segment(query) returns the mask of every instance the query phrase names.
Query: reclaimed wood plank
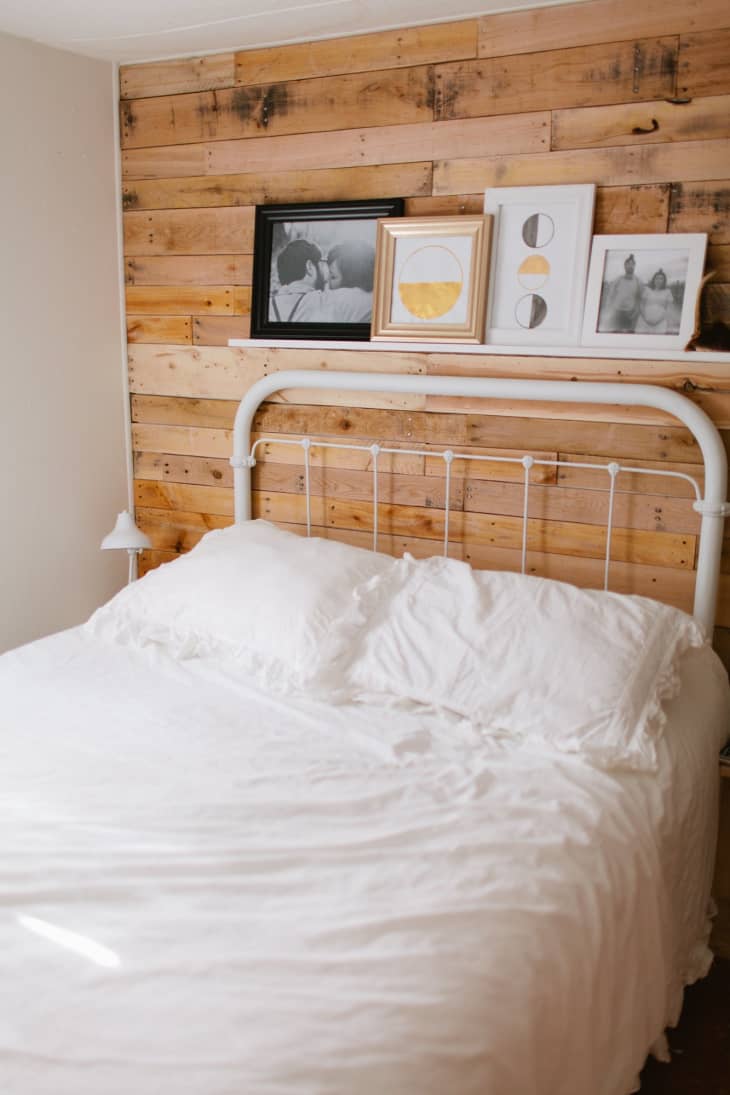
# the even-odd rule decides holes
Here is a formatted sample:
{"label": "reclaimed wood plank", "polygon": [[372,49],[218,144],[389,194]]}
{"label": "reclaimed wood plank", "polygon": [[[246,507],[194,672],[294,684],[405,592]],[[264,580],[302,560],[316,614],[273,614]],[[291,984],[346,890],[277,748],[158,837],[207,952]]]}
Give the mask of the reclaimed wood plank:
{"label": "reclaimed wood plank", "polygon": [[147,256],[215,254],[220,255],[253,252],[254,206],[213,209],[187,209],[124,213],[124,255]]}
{"label": "reclaimed wood plank", "polygon": [[222,516],[233,517],[233,491],[217,486],[206,486],[171,483],[152,480],[134,480],[135,506],[143,509],[170,510],[203,514],[207,516]]}
{"label": "reclaimed wood plank", "polygon": [[233,523],[231,516],[197,513],[190,513],[180,510],[158,509],[136,506],[135,517],[139,528],[149,536],[153,550],[181,553],[189,550],[197,544],[205,533],[213,529],[226,527]]}
{"label": "reclaimed wood plank", "polygon": [[161,453],[146,451],[135,451],[133,457],[134,477],[138,480],[156,480],[207,486],[219,486],[231,489],[233,485],[233,470],[226,459],[195,456],[191,457],[169,453]]}
{"label": "reclaimed wood plank", "polygon": [[149,315],[143,316],[128,313],[126,321],[127,337],[128,343],[144,343],[167,344],[172,343],[187,344],[192,343],[192,322],[190,316],[173,316],[167,315],[157,316]]}
{"label": "reclaimed wood plank", "polygon": [[[444,509],[446,496],[446,480],[430,476],[399,474],[379,476],[378,496],[382,504]],[[371,503],[373,496],[373,474],[367,471],[336,469],[318,466],[310,468],[310,495],[312,500],[323,498],[338,502]],[[292,495],[302,495],[306,492],[304,471],[301,465],[262,462],[254,468],[253,485],[254,491]],[[450,511],[455,512],[463,509],[464,485],[461,479],[455,478],[450,482],[449,505]]]}
{"label": "reclaimed wood plank", "polygon": [[289,202],[352,200],[380,197],[384,194],[413,195],[431,194],[432,161],[334,169],[216,175],[135,181],[124,183],[123,194],[125,210],[207,208]]}
{"label": "reclaimed wood plank", "polygon": [[725,18],[723,22],[711,30],[697,33],[682,33],[680,40],[679,65],[677,84],[677,95],[684,97],[710,96],[730,93],[730,14],[726,9]]}
{"label": "reclaimed wood plank", "polygon": [[133,422],[214,428],[232,429],[238,404],[237,400],[204,399],[197,397],[175,397],[160,395],[151,395],[131,394],[130,399],[131,418]]}
{"label": "reclaimed wood plank", "polygon": [[198,398],[227,399],[240,400],[247,389],[265,374],[261,366],[247,362],[244,357],[226,347],[207,349],[192,347],[154,347],[136,346],[131,348],[128,357],[129,388],[131,393],[150,395],[194,396]]}
{"label": "reclaimed wood plank", "polygon": [[308,135],[253,137],[243,140],[213,142],[207,145],[207,169],[193,174],[221,174],[241,172],[293,171],[412,162],[470,155],[476,150],[505,155],[521,152],[536,152],[549,149],[550,133],[550,111],[540,110],[509,117],[486,117],[349,129],[319,134],[315,143]]}
{"label": "reclaimed wood plank", "polygon": [[477,23],[474,19],[463,21],[363,34],[288,45],[242,51],[236,54],[236,83],[242,85],[259,84],[426,64],[477,56]]}
{"label": "reclaimed wood plank", "polygon": [[[691,501],[665,497],[658,495],[636,495],[623,492],[615,494],[613,513],[614,525],[623,528],[697,536],[699,530],[700,516],[693,511]],[[528,497],[529,517],[554,522],[570,522],[606,526],[609,508],[608,479],[606,474],[605,489],[576,489],[537,484],[531,485]],[[466,511],[475,511],[489,514],[521,517],[523,510],[523,492],[520,485],[483,480],[466,483],[463,507]]]}
{"label": "reclaimed wood plank", "polygon": [[[457,456],[451,462],[452,474],[464,479],[467,484],[472,481],[487,480],[522,483],[524,479],[524,467],[518,461],[527,454],[537,461],[557,459],[557,453],[537,450],[484,448],[463,446],[455,451],[459,454],[463,454],[464,458]],[[556,468],[550,466],[535,464],[531,470],[530,482],[544,484],[557,482]],[[444,476],[444,460],[442,455],[426,456],[425,467],[425,475]],[[498,459],[467,459],[466,456],[490,457]],[[512,459],[516,462],[504,462]]]}
{"label": "reclaimed wood plank", "polygon": [[182,315],[199,314],[222,315],[241,315],[250,313],[251,286],[145,286],[127,286],[125,295],[127,308],[130,313],[156,315]]}
{"label": "reclaimed wood plank", "polygon": [[713,245],[730,244],[730,180],[727,168],[718,181],[712,181],[689,183],[676,182],[671,186],[669,225],[669,230],[673,232],[707,232],[709,241]]}
{"label": "reclaimed wood plank", "polygon": [[514,418],[482,415],[467,415],[467,434],[469,444],[498,447],[520,447],[520,438],[529,438],[532,447],[544,449],[554,449],[562,453],[583,454],[589,453],[622,461],[647,459],[659,461],[668,460],[681,463],[701,464],[701,456],[697,443],[685,427],[663,427],[639,426],[608,422],[604,423],[549,419]]}
{"label": "reclaimed wood plank", "polygon": [[253,254],[209,255],[195,255],[149,256],[130,256],[125,261],[125,281],[126,285],[169,286],[190,286],[251,285]]}
{"label": "reclaimed wood plank", "polygon": [[679,40],[675,37],[652,37],[630,41],[613,41],[603,44],[553,50],[542,49],[539,53],[519,53],[497,59],[490,58],[435,66],[435,119],[443,119],[481,115],[518,113],[524,111],[600,105],[667,98],[674,95]]}
{"label": "reclaimed wood plank", "polygon": [[138,577],[143,577],[152,570],[168,562],[172,561],[178,557],[179,553],[171,550],[162,550],[148,549],[141,552],[138,556]]}
{"label": "reclaimed wood plank", "polygon": [[[252,384],[266,374],[263,362],[251,355],[226,347],[163,347],[131,346],[128,358],[129,392],[151,395],[193,396],[217,399],[240,399]],[[425,406],[425,396],[369,392],[313,392],[308,390],[286,389],[271,397],[272,402],[300,404],[306,399],[309,404],[356,406],[367,408],[389,408],[395,410],[418,410]],[[378,362],[378,371],[406,371],[413,366],[403,358],[394,360],[390,368],[388,362]],[[269,367],[274,370],[279,366],[274,364]],[[282,367],[289,367],[285,360]]]}
{"label": "reclaimed wood plank", "polygon": [[468,195],[432,195],[424,197],[405,198],[404,215],[408,217],[475,215],[483,214],[484,204],[484,193]]}
{"label": "reclaimed wood plank", "polygon": [[256,137],[156,148],[130,149],[123,153],[122,172],[124,180],[145,179],[312,170],[412,162],[470,155],[476,150],[502,155],[548,150],[550,140],[550,111],[536,111],[505,117],[498,116],[350,129],[319,133],[315,143],[309,134]]}
{"label": "reclaimed wood plank", "polygon": [[713,139],[724,139],[730,137],[730,95],[709,95],[686,102],[679,100],[670,101],[664,100],[593,107],[556,110],[552,112],[551,151],[575,148],[615,147],[630,144],[644,145],[651,143]]}
{"label": "reclaimed wood plank", "polygon": [[670,188],[669,183],[665,184],[611,187],[597,186],[594,221],[594,232],[598,234],[629,233],[665,233],[668,227]]}
{"label": "reclaimed wood plank", "polygon": [[165,145],[158,147],[147,147],[122,150],[121,161],[122,179],[140,179],[190,175],[194,176],[206,173],[208,157],[208,145],[201,144]]}
{"label": "reclaimed wood plank", "polygon": [[133,422],[131,434],[132,447],[135,452],[142,452],[190,457],[215,458],[226,461],[231,455],[233,447],[232,430],[227,429],[181,425]]}
{"label": "reclaimed wood plank", "polygon": [[692,30],[703,30],[727,25],[727,6],[725,0],[643,0],[640,5],[631,0],[592,0],[579,6],[567,4],[485,15],[479,21],[479,57],[493,57],[573,46],[583,46],[660,34],[678,34]]}
{"label": "reclaimed wood plank", "polygon": [[[659,496],[694,500],[696,496],[692,485],[685,480],[662,475],[651,475],[650,470],[687,475],[695,480],[701,494],[704,488],[704,469],[701,465],[669,461],[653,461],[641,459],[641,472],[621,471],[617,477],[617,491],[632,491],[642,494],[654,494]],[[610,460],[589,454],[576,455],[562,452],[558,455],[563,462],[557,471],[558,485],[586,489],[605,489],[608,482],[608,472],[579,467],[580,463],[602,463],[607,468]]]}
{"label": "reclaimed wood plank", "polygon": [[352,74],[274,84],[124,101],[121,105],[121,138],[124,149],[207,142],[268,134],[311,133],[370,126],[413,123],[433,120],[432,97],[432,71],[429,65]]}
{"label": "reclaimed wood plank", "polygon": [[119,74],[121,99],[129,99],[220,89],[234,86],[236,76],[236,55],[232,52],[120,66]]}
{"label": "reclaimed wood plank", "polygon": [[201,346],[227,346],[229,339],[235,338],[240,339],[248,338],[250,334],[250,313],[236,316],[193,316],[193,344]]}
{"label": "reclaimed wood plank", "polygon": [[557,151],[535,155],[517,155],[506,160],[501,157],[468,158],[450,161],[439,161],[434,164],[434,193],[441,194],[471,193],[483,188],[498,186],[562,184],[591,182],[598,178],[606,186],[619,186],[654,183],[696,182],[725,176],[730,158],[730,139],[709,141],[690,141],[651,145]]}

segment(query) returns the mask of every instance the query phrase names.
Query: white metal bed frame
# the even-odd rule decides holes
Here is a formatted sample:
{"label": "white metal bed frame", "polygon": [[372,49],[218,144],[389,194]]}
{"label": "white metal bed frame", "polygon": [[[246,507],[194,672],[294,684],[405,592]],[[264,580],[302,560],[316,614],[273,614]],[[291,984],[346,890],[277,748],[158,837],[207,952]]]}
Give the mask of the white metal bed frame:
{"label": "white metal bed frame", "polygon": [[[259,438],[252,446],[251,433],[254,415],[263,401],[282,389],[326,390],[445,396],[527,401],[643,406],[665,411],[687,426],[699,445],[705,465],[704,497],[696,480],[683,473],[624,465],[614,462],[608,464],[574,463],[570,466],[606,471],[609,479],[603,588],[608,588],[613,512],[617,476],[623,471],[683,479],[691,484],[695,494],[693,509],[701,515],[701,521],[693,613],[711,636],[714,622],[719,579],[725,517],[730,515],[730,505],[726,502],[727,478],[727,457],[720,434],[706,413],[689,399],[672,390],[652,385],[566,381],[517,380],[493,378],[301,371],[274,372],[253,385],[241,401],[235,418],[233,448],[235,521],[239,523],[251,518],[251,478],[258,446],[268,441],[302,448],[304,464],[307,532],[311,533],[310,439]],[[451,465],[454,459],[521,464],[524,470],[522,529],[522,572],[526,567],[530,468],[537,465],[562,466],[565,460],[539,460],[527,455],[520,457],[483,456],[446,450],[440,454],[444,461],[446,481],[444,554],[448,553]],[[440,455],[432,449],[426,450],[317,440],[316,447],[368,451],[372,454],[373,482],[373,549],[378,545],[378,459],[381,454]]]}

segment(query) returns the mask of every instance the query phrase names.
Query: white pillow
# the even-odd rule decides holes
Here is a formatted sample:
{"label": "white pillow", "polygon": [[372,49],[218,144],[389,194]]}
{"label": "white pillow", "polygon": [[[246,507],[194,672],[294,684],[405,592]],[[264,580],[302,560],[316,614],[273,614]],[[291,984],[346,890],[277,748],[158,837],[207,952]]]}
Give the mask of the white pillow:
{"label": "white pillow", "polygon": [[467,564],[439,557],[418,561],[405,556],[388,576],[373,579],[358,594],[371,621],[360,637],[349,670],[349,696],[356,698],[377,695],[407,699],[454,711],[491,730],[511,733],[562,750],[582,753],[601,765],[651,769],[656,765],[655,739],[664,723],[661,704],[676,688],[678,656],[689,646],[702,645],[705,641],[699,626],[685,613],[646,598],[585,590],[555,581],[510,573],[473,571]]}
{"label": "white pillow", "polygon": [[335,670],[362,619],[354,591],[359,584],[395,566],[393,558],[329,540],[301,537],[258,519],[208,533],[192,551],[156,569],[123,590],[91,617],[85,628],[98,637],[135,645],[162,644],[173,657],[211,656],[236,661],[262,685],[284,691],[301,688]]}

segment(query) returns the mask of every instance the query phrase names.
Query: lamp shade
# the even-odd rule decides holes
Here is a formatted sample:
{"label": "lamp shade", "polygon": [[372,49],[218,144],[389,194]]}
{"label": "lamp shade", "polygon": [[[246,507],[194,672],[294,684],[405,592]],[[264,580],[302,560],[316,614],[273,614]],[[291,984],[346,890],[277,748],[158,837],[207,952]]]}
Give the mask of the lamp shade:
{"label": "lamp shade", "polygon": [[151,541],[136,525],[130,513],[125,510],[118,514],[114,529],[102,540],[101,549],[125,549],[129,551],[137,551],[151,547]]}

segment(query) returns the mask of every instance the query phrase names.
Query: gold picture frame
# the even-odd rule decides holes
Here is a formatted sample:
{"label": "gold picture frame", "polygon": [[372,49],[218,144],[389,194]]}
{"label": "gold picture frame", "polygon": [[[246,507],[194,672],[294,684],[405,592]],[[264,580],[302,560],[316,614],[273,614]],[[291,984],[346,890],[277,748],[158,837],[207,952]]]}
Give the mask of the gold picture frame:
{"label": "gold picture frame", "polygon": [[383,219],[378,221],[376,244],[375,275],[371,340],[437,342],[482,343],[485,325],[489,260],[493,219],[490,215]]}

